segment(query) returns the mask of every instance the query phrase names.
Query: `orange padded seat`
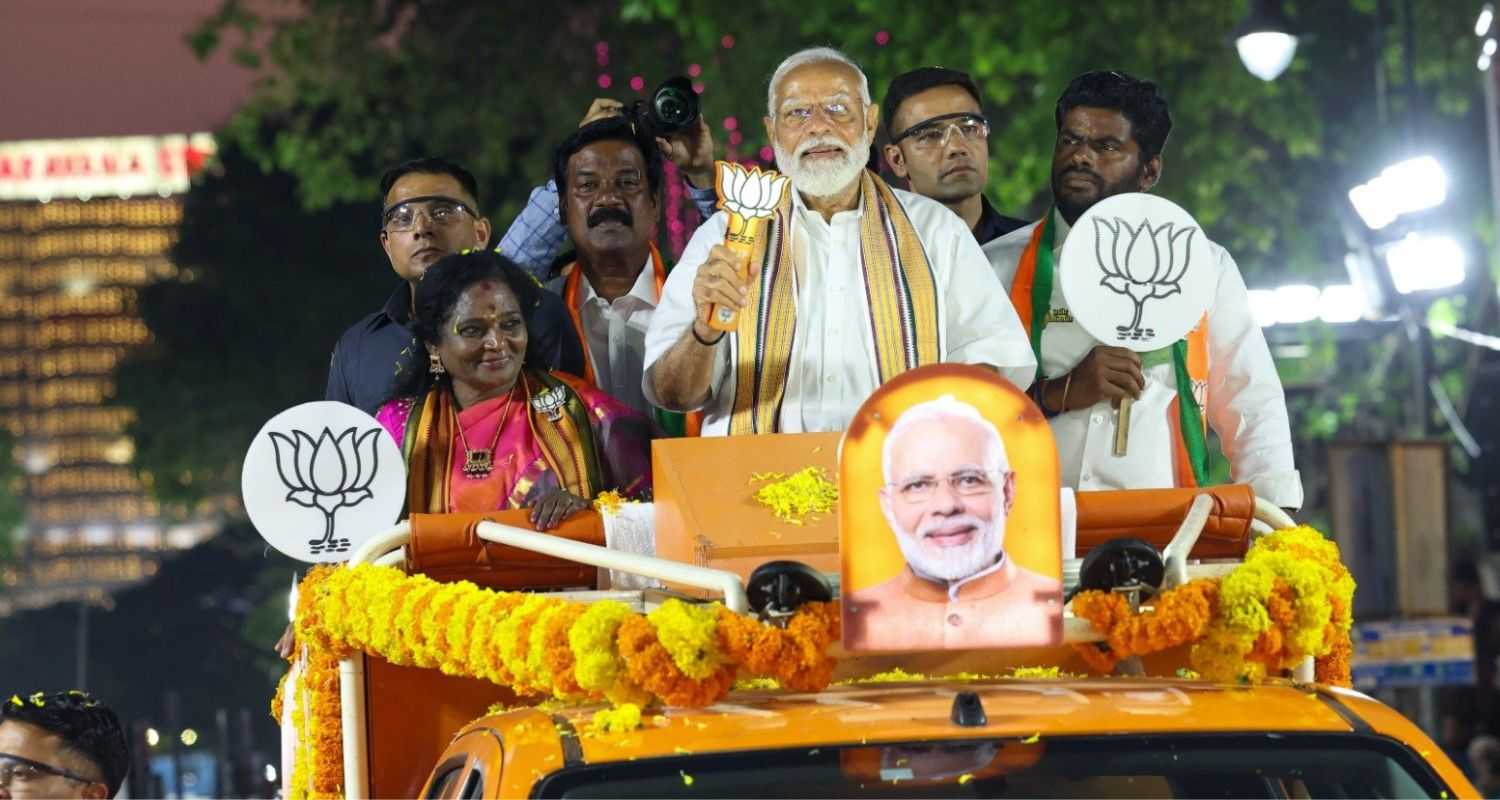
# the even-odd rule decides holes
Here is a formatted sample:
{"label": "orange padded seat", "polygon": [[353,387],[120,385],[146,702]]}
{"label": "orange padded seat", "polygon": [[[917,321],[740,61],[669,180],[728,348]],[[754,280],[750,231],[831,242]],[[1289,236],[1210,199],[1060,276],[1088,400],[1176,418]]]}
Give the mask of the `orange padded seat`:
{"label": "orange padded seat", "polygon": [[1185,518],[1194,499],[1202,493],[1209,493],[1215,501],[1208,522],[1188,557],[1196,559],[1241,559],[1248,549],[1255,502],[1253,491],[1249,485],[1232,484],[1203,488],[1077,492],[1077,532],[1076,555],[1081,558],[1092,548],[1112,539],[1125,537],[1142,539],[1160,549],[1168,544]]}
{"label": "orange padded seat", "polygon": [[[481,540],[475,531],[480,521],[496,522],[532,531],[528,508],[483,513],[411,514],[411,540],[407,546],[406,571],[412,574],[421,573],[435,580],[446,582],[467,580],[484,587],[512,590],[592,586],[598,581],[596,568],[517,548]],[[547,534],[602,546],[605,542],[603,523],[597,511],[589,510],[572,515]]]}

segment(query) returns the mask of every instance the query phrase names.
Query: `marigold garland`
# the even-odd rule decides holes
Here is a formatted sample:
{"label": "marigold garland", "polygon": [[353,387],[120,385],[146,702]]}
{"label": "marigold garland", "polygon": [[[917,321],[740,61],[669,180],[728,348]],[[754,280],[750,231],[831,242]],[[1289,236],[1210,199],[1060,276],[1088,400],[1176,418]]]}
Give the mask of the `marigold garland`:
{"label": "marigold garland", "polygon": [[398,664],[441,669],[444,673],[487,679],[527,697],[577,700],[608,699],[611,703],[645,705],[656,699],[672,705],[703,706],[725,697],[737,675],[771,677],[790,687],[812,691],[826,686],[834,667],[825,650],[839,635],[837,604],[809,604],[791,618],[784,631],[715,605],[668,600],[645,617],[616,602],[585,604],[537,594],[491,591],[468,582],[442,583],[387,567],[362,565],[354,567],[318,567],[309,572],[300,587],[296,627],[299,642],[333,660],[336,711],[336,660],[353,651],[364,651]]}
{"label": "marigold garland", "polygon": [[1221,579],[1193,581],[1160,594],[1150,610],[1132,615],[1123,597],[1113,593],[1081,592],[1072,600],[1072,611],[1106,636],[1107,651],[1091,643],[1075,648],[1093,670],[1109,673],[1120,658],[1153,653],[1191,642],[1190,663],[1204,678],[1217,681],[1254,680],[1293,668],[1307,656],[1314,657],[1318,681],[1335,685],[1350,686],[1349,657],[1353,650],[1349,642],[1354,581],[1340,560],[1337,546],[1312,528],[1304,526],[1275,532],[1255,541],[1242,564]]}

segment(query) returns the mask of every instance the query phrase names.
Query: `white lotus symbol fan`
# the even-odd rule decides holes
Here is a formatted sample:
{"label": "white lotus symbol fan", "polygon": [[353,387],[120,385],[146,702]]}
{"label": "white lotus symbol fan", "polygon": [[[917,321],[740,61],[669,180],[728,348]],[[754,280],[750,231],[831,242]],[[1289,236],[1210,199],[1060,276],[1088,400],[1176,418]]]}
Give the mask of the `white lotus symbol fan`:
{"label": "white lotus symbol fan", "polygon": [[1148,219],[1134,226],[1117,216],[1112,221],[1099,217],[1094,217],[1096,257],[1103,273],[1100,283],[1114,292],[1130,297],[1134,304],[1134,314],[1130,324],[1116,327],[1119,340],[1153,338],[1155,330],[1140,327],[1147,300],[1169,297],[1182,291],[1181,283],[1189,265],[1191,244],[1197,227],[1177,227],[1175,223],[1169,222],[1153,227]]}

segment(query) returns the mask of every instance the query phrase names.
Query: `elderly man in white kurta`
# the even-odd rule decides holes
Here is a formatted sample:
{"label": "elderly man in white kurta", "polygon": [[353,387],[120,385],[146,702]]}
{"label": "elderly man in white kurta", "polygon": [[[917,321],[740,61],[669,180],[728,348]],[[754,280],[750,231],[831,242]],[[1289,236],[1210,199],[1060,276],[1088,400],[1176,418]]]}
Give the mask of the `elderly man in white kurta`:
{"label": "elderly man in white kurta", "polygon": [[[750,260],[750,281],[740,279],[735,255],[722,245],[727,223],[722,211],[699,228],[669,278],[646,338],[644,393],[655,405],[676,410],[704,410],[703,435],[843,430],[866,398],[884,381],[907,369],[940,361],[988,365],[1024,389],[1035,373],[1035,360],[1008,298],[962,220],[945,207],[926,198],[893,189],[864,168],[879,117],[863,73],[849,58],[829,48],[814,48],[786,58],[771,78],[766,128],[776,150],[778,167],[791,178],[792,187]],[[726,333],[708,327],[708,311],[717,304],[740,312],[737,330]]]}
{"label": "elderly man in white kurta", "polygon": [[[988,243],[984,250],[1033,338],[1041,365],[1039,380],[1031,393],[1050,420],[1059,451],[1063,484],[1079,490],[1162,488],[1203,484],[1206,478],[1203,421],[1218,433],[1235,482],[1251,484],[1257,496],[1291,510],[1304,500],[1299,475],[1295,468],[1284,394],[1263,334],[1251,314],[1246,286],[1231,255],[1209,241],[1216,291],[1205,322],[1158,363],[1122,348],[1101,345],[1073,320],[1090,310],[1068,308],[1053,272],[1071,225],[1092,205],[1117,193],[1150,191],[1162,171],[1162,152],[1172,121],[1156,85],[1116,72],[1094,72],[1075,78],[1058,101],[1051,185],[1055,204],[1044,219]],[[1126,394],[1134,398],[1127,454],[1115,457],[1112,446],[1117,422],[1115,405]]]}

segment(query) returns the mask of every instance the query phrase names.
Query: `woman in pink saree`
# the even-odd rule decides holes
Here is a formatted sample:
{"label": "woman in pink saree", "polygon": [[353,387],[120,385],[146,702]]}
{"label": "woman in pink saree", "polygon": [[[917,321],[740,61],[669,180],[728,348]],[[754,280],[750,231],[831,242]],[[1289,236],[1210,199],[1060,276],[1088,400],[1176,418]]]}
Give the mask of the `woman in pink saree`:
{"label": "woman in pink saree", "polygon": [[651,484],[649,460],[650,422],[636,411],[573,376],[526,368],[527,324],[542,289],[510,261],[492,251],[475,251],[446,257],[431,266],[415,290],[413,324],[418,342],[429,354],[429,369],[404,381],[395,397],[380,408],[376,417],[401,447],[408,466],[408,509],[413,514],[531,508],[531,522],[540,530],[552,529],[567,515],[588,507],[599,492],[613,489],[628,497],[648,495]]}

